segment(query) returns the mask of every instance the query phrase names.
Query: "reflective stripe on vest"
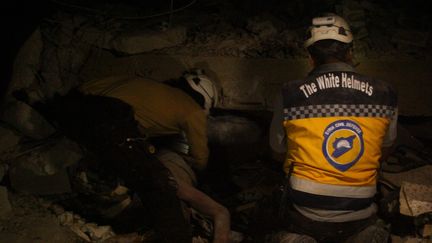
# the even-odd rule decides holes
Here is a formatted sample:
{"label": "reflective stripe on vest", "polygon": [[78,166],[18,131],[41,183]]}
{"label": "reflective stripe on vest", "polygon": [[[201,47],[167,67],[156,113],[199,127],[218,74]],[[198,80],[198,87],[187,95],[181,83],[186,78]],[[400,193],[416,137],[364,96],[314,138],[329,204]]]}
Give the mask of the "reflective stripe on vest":
{"label": "reflective stripe on vest", "polygon": [[298,211],[305,216],[311,219],[316,221],[335,222],[344,222],[364,219],[369,217],[373,215],[377,211],[377,207],[374,203],[368,207],[364,209],[360,210],[333,210],[331,211],[327,210],[323,210],[305,207],[294,205],[297,211]]}
{"label": "reflective stripe on vest", "polygon": [[345,186],[324,184],[318,183],[319,182],[303,179],[295,176],[290,178],[291,188],[298,191],[302,191],[307,193],[326,196],[333,196],[337,195],[338,197],[355,198],[369,198],[374,196],[376,192],[376,186],[366,186],[362,187],[354,186]]}

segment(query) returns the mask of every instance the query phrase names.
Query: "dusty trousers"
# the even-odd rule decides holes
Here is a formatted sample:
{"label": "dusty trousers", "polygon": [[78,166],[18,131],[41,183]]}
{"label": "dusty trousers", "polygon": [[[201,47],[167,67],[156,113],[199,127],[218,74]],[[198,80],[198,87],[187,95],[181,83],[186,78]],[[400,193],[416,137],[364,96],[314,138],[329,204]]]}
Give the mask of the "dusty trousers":
{"label": "dusty trousers", "polygon": [[312,220],[297,212],[289,198],[285,200],[281,200],[284,195],[281,187],[276,187],[273,194],[263,198],[257,205],[251,221],[250,232],[254,237],[256,243],[263,242],[274,242],[268,240],[269,236],[275,235],[279,232],[288,232],[311,237],[318,242],[322,243],[365,242],[380,242],[384,243],[388,241],[389,233],[386,229],[377,223],[379,219],[375,215],[369,218],[354,221],[344,222],[321,222]]}

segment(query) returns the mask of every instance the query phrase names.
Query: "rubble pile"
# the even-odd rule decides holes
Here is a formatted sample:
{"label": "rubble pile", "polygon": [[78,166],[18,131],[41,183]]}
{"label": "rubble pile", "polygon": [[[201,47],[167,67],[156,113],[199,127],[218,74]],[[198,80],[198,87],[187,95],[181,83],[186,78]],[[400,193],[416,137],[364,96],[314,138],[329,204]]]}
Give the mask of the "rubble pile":
{"label": "rubble pile", "polygon": [[99,226],[94,223],[87,223],[86,220],[81,217],[77,214],[72,213],[74,212],[66,211],[62,210],[61,206],[54,205],[50,206],[55,209],[56,214],[59,221],[60,225],[68,227],[76,234],[81,238],[87,242],[100,242],[112,237],[116,235],[112,230],[110,226]]}
{"label": "rubble pile", "polygon": [[[408,3],[401,1],[390,2],[361,0],[291,1],[273,0],[267,4],[251,1],[238,0],[230,2],[214,1],[199,1],[170,15],[163,15],[152,18],[128,18],[130,14],[117,2],[118,7],[106,6],[109,15],[103,15],[100,10],[89,15],[79,11],[59,11],[45,19],[25,44],[18,54],[13,79],[8,92],[9,104],[5,107],[10,107],[6,119],[15,119],[14,124],[31,136],[32,129],[42,129],[46,135],[52,132],[52,128],[39,119],[26,105],[11,98],[13,91],[25,89],[29,92],[29,100],[33,102],[51,97],[56,93],[63,94],[87,78],[82,72],[86,67],[90,70],[99,70],[100,66],[106,71],[97,75],[108,75],[108,70],[115,74],[119,72],[153,78],[158,72],[144,63],[144,55],[173,57],[172,65],[165,60],[156,60],[157,67],[196,66],[188,57],[212,57],[252,59],[260,60],[267,58],[278,61],[304,60],[307,56],[303,45],[305,30],[310,24],[310,18],[321,12],[334,12],[346,18],[351,25],[356,39],[354,45],[355,57],[361,58],[380,59],[388,58],[393,61],[406,58],[427,59],[432,52],[431,25],[431,16],[423,9],[413,10],[413,6],[422,6],[422,2],[418,0]],[[113,57],[118,61],[128,59],[126,66],[111,63]],[[16,117],[15,110],[27,115],[24,117]],[[413,92],[408,88],[403,95],[411,96]],[[36,127],[29,127],[28,122],[35,122]],[[144,8],[141,4],[135,9]],[[230,75],[235,71],[226,71]],[[243,71],[239,65],[238,72]]]}
{"label": "rubble pile", "polygon": [[0,186],[0,219],[4,219],[8,217],[12,211],[12,208],[9,201],[8,192],[7,188],[3,186]]}
{"label": "rubble pile", "polygon": [[[55,243],[70,242],[82,242],[77,235],[67,228],[60,225],[56,216],[50,210],[43,206],[42,201],[36,197],[28,195],[20,194],[9,192],[9,198],[8,202],[11,207],[10,211],[6,217],[0,217],[0,236],[1,242],[51,242]],[[0,198],[0,208],[4,208],[5,202]],[[3,196],[2,191],[0,197]]]}
{"label": "rubble pile", "polygon": [[[47,20],[41,27],[41,36],[45,50],[40,54],[54,57],[41,63],[45,79],[58,85],[49,87],[59,88],[67,80],[72,83],[79,81],[77,75],[95,47],[111,51],[117,55],[127,56],[148,53],[175,55],[224,56],[246,58],[260,58],[293,59],[307,56],[302,44],[304,40],[305,30],[310,24],[310,18],[320,13],[332,12],[347,18],[356,39],[355,52],[358,57],[376,58],[400,56],[423,58],[432,50],[430,34],[431,30],[431,16],[420,8],[414,11],[412,6],[425,4],[417,0],[411,3],[358,0],[331,0],[316,2],[312,0],[304,1],[270,1],[273,3],[257,7],[255,3],[238,0],[231,2],[208,1],[195,3],[181,11],[151,19],[131,19],[126,17],[129,13],[122,13],[121,5],[116,7],[119,13],[114,13],[108,19],[96,14],[90,18],[85,15],[71,15],[62,13]],[[49,73],[54,74],[62,72],[62,84],[50,77]],[[55,49],[60,45],[62,50]]]}
{"label": "rubble pile", "polygon": [[[20,136],[14,131],[10,129],[2,124],[0,124],[0,183],[8,177],[9,165],[6,161],[6,157],[12,153],[18,144],[20,140]],[[12,213],[12,209],[11,205],[9,201],[8,188],[2,184],[0,184],[0,219],[7,219]]]}
{"label": "rubble pile", "polygon": [[[276,2],[271,11],[266,12],[266,9],[248,17],[244,12],[225,11],[225,9],[233,9],[233,6],[219,5],[215,6],[202,16],[200,22],[188,28],[188,38],[183,45],[157,50],[156,53],[173,54],[186,54],[210,56],[228,56],[246,58],[266,57],[267,58],[288,59],[305,57],[306,53],[302,45],[306,28],[310,25],[310,18],[315,12],[332,12],[344,17],[350,24],[356,40],[354,48],[356,56],[360,57],[375,58],[401,56],[419,58],[425,58],[432,49],[430,36],[431,28],[431,18],[426,11],[409,11],[410,6],[419,5],[415,3],[387,3],[378,1],[338,0],[334,1],[323,1],[319,3],[311,1],[289,1],[285,3]],[[315,5],[314,10],[308,8]]]}

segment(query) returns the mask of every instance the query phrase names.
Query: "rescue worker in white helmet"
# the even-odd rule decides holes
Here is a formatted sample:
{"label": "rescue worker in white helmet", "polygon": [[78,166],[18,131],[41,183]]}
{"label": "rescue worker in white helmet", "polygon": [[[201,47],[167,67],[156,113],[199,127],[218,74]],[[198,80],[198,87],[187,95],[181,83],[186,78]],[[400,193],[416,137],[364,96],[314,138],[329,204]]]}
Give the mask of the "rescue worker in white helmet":
{"label": "rescue worker in white helmet", "polygon": [[312,18],[312,25],[309,29],[307,38],[304,44],[310,56],[312,70],[306,78],[285,83],[276,102],[270,132],[270,144],[274,152],[284,154],[284,171],[286,175],[286,182],[280,205],[279,216],[283,226],[282,230],[290,233],[281,233],[276,237],[293,240],[285,242],[315,242],[387,242],[389,234],[385,229],[377,224],[377,207],[374,202],[380,161],[385,158],[396,137],[397,111],[397,96],[394,90],[389,84],[377,79],[358,73],[352,65],[352,57],[353,35],[347,22],[339,16],[332,14]]}
{"label": "rescue worker in white helmet", "polygon": [[[89,149],[104,158],[106,167],[117,170],[117,174],[125,179],[126,187],[130,185],[139,191],[138,196],[149,195],[156,198],[141,198],[142,202],[153,201],[150,211],[156,209],[155,222],[164,232],[158,232],[164,242],[193,242],[189,230],[182,225],[169,225],[170,222],[175,222],[176,215],[175,202],[156,202],[160,200],[172,200],[168,194],[172,191],[184,202],[183,207],[190,206],[213,220],[213,242],[222,243],[228,242],[230,230],[230,215],[227,209],[204,193],[195,188],[197,181],[195,173],[206,169],[209,154],[207,142],[207,115],[210,109],[217,104],[219,94],[216,85],[201,71],[187,72],[182,78],[170,80],[165,83],[138,77],[112,77],[84,82],[77,90],[63,97],[59,97],[38,106],[43,113],[62,124],[66,134]],[[141,140],[149,141],[157,148],[149,147],[151,151],[141,152]],[[158,176],[165,177],[163,170],[167,168],[174,185],[166,187],[166,178],[154,178]],[[140,156],[145,154],[155,155],[164,166],[159,166],[157,161],[144,158],[140,160]],[[183,208],[184,223],[190,222],[186,212],[191,211]],[[111,121],[105,122],[105,118]],[[129,166],[135,168],[123,168]]]}

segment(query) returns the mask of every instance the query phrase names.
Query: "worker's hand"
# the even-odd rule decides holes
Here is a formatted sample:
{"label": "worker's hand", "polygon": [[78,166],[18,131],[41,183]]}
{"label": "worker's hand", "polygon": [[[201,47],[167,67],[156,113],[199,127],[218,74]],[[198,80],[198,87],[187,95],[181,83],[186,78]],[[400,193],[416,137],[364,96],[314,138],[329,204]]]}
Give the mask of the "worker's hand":
{"label": "worker's hand", "polygon": [[228,210],[222,205],[215,201],[207,195],[194,187],[185,183],[181,181],[178,181],[178,185],[177,196],[188,203],[194,208],[200,212],[211,217],[213,222],[214,228],[214,232],[213,243],[228,243],[230,234],[230,215]]}
{"label": "worker's hand", "polygon": [[228,210],[224,207],[221,204],[219,208],[215,210],[216,212],[215,216],[214,217],[214,236],[213,243],[229,243],[230,241],[230,214]]}

